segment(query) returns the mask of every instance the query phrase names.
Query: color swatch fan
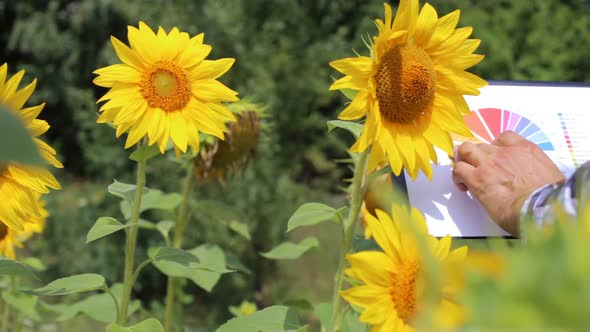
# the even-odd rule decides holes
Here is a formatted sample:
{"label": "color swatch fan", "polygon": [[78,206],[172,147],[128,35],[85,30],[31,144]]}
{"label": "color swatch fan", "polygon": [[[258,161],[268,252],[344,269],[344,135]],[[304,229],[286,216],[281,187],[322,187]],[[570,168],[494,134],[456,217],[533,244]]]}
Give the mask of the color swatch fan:
{"label": "color swatch fan", "polygon": [[474,111],[470,114],[465,116],[466,123],[471,130],[477,141],[484,143],[491,143],[502,131],[513,131],[536,144],[544,151],[553,151],[554,147],[547,136],[537,125],[527,118],[517,113],[506,110],[502,110],[497,108],[483,108]]}

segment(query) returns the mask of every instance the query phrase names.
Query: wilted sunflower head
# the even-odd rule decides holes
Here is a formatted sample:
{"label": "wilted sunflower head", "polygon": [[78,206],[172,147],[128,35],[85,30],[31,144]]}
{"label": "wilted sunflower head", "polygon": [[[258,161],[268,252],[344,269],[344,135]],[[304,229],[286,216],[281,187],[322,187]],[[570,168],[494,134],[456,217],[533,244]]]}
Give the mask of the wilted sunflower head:
{"label": "wilted sunflower head", "polygon": [[230,123],[227,130],[223,141],[216,138],[211,139],[203,144],[198,155],[194,158],[195,174],[200,181],[206,181],[212,179],[217,179],[220,183],[224,183],[230,175],[234,175],[240,170],[244,171],[249,162],[256,154],[261,135],[262,121],[265,116],[264,113],[265,109],[262,105],[253,103],[247,100],[232,103],[229,107],[236,118],[236,122]]}

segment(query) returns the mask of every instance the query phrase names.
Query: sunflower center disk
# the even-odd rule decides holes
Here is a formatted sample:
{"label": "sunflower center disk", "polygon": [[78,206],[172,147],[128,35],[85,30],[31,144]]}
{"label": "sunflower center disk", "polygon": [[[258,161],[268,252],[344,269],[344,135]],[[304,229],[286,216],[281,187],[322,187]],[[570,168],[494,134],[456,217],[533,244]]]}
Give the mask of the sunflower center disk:
{"label": "sunflower center disk", "polygon": [[8,228],[5,224],[0,221],[0,241],[3,241],[6,237],[8,234]]}
{"label": "sunflower center disk", "polygon": [[374,77],[376,84],[376,92],[381,114],[387,120],[395,123],[406,124],[412,123],[417,117],[428,112],[434,99],[436,80],[436,74],[431,60],[425,51],[410,44],[394,46],[382,56],[377,72]]}
{"label": "sunflower center disk", "polygon": [[392,282],[391,293],[392,302],[393,302],[399,318],[408,323],[414,315],[416,308],[416,293],[417,295],[416,282],[417,276],[419,269],[419,263],[411,261],[405,263],[400,266],[399,272],[393,276]]}
{"label": "sunflower center disk", "polygon": [[149,107],[159,108],[166,112],[174,112],[183,109],[189,102],[191,95],[191,87],[190,82],[184,70],[175,64],[168,61],[158,61],[148,70],[144,73],[139,84],[141,93],[148,103]]}

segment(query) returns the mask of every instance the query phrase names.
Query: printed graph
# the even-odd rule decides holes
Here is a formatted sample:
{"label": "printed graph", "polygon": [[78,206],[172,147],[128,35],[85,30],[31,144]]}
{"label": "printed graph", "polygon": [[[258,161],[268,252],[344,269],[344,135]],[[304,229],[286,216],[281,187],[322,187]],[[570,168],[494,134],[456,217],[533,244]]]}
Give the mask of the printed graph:
{"label": "printed graph", "polygon": [[539,146],[543,151],[551,151],[556,150],[545,133],[537,125],[527,118],[517,113],[497,108],[483,108],[474,111],[470,114],[465,116],[466,123],[471,130],[478,141],[486,143],[491,143],[502,131],[513,131]]}

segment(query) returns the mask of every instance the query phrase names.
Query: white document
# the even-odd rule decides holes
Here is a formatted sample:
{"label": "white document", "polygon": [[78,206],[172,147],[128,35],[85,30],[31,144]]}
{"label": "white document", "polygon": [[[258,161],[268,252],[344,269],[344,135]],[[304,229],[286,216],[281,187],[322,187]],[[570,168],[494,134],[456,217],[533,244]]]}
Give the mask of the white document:
{"label": "white document", "polygon": [[[475,137],[472,142],[489,143],[501,132],[511,130],[537,144],[558,166],[566,176],[571,175],[576,167],[590,159],[590,85],[556,85],[519,82],[515,83],[508,82],[493,84],[483,88],[479,96],[466,96],[466,100],[473,113],[464,117]],[[458,190],[451,180],[452,166],[447,154],[438,150],[439,164],[434,166],[432,183],[421,173],[415,181],[406,175],[405,179],[410,203],[421,211],[426,217],[430,233],[435,236],[444,236],[448,234],[457,237],[490,237],[510,235],[493,223],[479,203],[468,194]],[[454,137],[455,145],[460,145],[463,140],[459,137]]]}

